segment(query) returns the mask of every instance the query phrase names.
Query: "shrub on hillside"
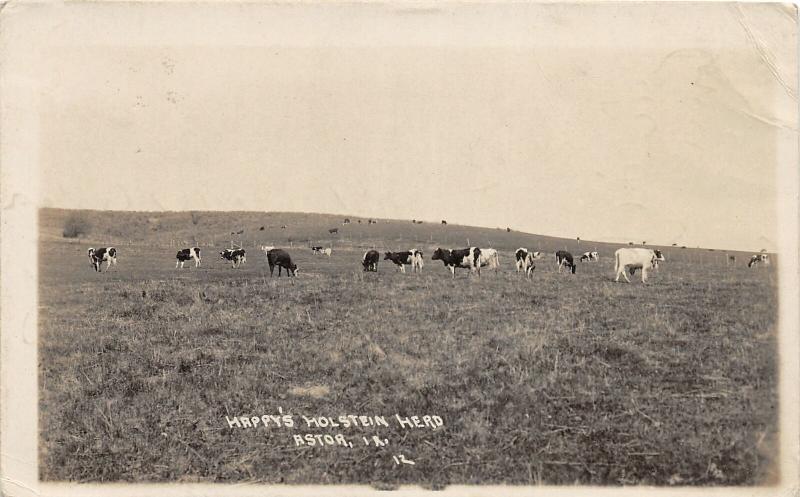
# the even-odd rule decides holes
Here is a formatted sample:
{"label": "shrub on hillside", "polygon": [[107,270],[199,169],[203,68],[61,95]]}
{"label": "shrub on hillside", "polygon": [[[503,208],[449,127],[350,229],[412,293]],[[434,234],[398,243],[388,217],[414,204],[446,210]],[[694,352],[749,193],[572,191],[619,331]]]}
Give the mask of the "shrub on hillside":
{"label": "shrub on hillside", "polygon": [[89,233],[91,225],[87,218],[82,214],[76,213],[72,213],[65,219],[62,235],[66,238],[76,238],[81,235],[85,235]]}

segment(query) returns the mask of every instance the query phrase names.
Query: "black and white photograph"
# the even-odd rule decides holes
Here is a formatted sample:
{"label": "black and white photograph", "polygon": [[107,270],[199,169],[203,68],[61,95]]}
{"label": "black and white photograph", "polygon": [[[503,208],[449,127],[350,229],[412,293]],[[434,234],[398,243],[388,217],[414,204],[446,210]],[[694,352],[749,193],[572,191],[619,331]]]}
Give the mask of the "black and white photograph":
{"label": "black and white photograph", "polygon": [[727,495],[794,495],[798,490],[798,138],[797,7],[778,3],[622,2],[547,3],[319,2],[7,2],[0,9],[2,376],[2,494],[11,496],[172,495],[416,495],[519,495],[616,490],[623,494],[723,492]]}

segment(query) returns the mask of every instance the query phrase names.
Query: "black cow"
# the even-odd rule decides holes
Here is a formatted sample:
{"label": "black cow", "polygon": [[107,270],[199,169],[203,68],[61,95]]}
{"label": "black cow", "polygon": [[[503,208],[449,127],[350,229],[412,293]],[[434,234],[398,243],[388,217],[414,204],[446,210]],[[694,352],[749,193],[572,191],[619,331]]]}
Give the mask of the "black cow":
{"label": "black cow", "polygon": [[190,248],[184,248],[177,252],[176,257],[176,270],[180,264],[180,268],[183,268],[185,262],[194,259],[195,263],[195,268],[199,266],[201,262],[201,252],[200,248],[196,247]]}
{"label": "black cow", "polygon": [[107,262],[107,267],[106,271],[108,271],[111,265],[116,265],[117,261],[116,259],[117,251],[115,247],[109,247],[105,248],[88,248],[88,255],[91,264],[96,272],[102,272],[102,263]]}
{"label": "black cow", "polygon": [[576,266],[572,254],[566,251],[560,250],[555,253],[556,260],[558,267],[558,272],[560,273],[563,267],[571,268],[571,273],[574,274],[576,273]]}
{"label": "black cow", "polygon": [[224,249],[220,254],[220,259],[228,260],[232,262],[232,267],[236,268],[240,266],[241,264],[246,262],[246,251],[243,249]]}
{"label": "black cow", "polygon": [[437,248],[432,256],[432,260],[441,260],[445,266],[450,269],[454,279],[455,276],[455,267],[470,269],[470,273],[476,271],[480,277],[480,258],[481,250],[475,246],[470,248],[453,250]]}
{"label": "black cow", "polygon": [[362,264],[364,268],[364,271],[373,271],[377,272],[377,268],[380,256],[379,252],[375,250],[369,250],[363,255],[362,260]]}
{"label": "black cow", "polygon": [[289,254],[284,249],[273,249],[267,252],[267,258],[270,270],[270,276],[273,277],[274,267],[278,265],[279,271],[279,278],[281,275],[281,270],[286,269],[288,277],[296,276],[298,271],[297,265],[293,263]]}
{"label": "black cow", "polygon": [[330,234],[337,234],[338,232],[338,228],[333,228],[328,230]]}

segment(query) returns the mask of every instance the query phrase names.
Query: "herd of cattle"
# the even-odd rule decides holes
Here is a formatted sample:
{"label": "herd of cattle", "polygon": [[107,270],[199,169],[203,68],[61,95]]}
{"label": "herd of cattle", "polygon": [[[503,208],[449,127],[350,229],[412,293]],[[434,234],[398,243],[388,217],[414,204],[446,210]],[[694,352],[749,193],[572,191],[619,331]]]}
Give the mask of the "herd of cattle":
{"label": "herd of cattle", "polygon": [[[431,260],[440,260],[451,272],[455,279],[455,268],[463,268],[480,276],[481,268],[493,269],[497,272],[500,265],[499,256],[497,250],[490,248],[469,247],[464,249],[447,249],[437,248],[431,256]],[[659,262],[664,262],[665,258],[660,250],[643,248],[620,248],[615,253],[615,282],[622,276],[630,283],[627,273],[634,275],[637,270],[641,270],[641,281],[646,283],[648,270],[658,268]],[[272,277],[276,266],[280,277],[282,270],[286,270],[288,276],[296,276],[298,272],[297,266],[285,250],[271,246],[261,246],[261,250],[265,252]],[[383,260],[388,260],[400,268],[401,272],[406,273],[405,266],[411,266],[412,272],[421,272],[424,265],[423,252],[415,248],[406,251],[394,252],[385,252]],[[117,263],[117,249],[113,247],[89,248],[88,254],[93,270],[100,272],[105,261],[107,270]],[[535,261],[544,258],[541,252],[520,248],[515,251],[516,268],[517,272],[524,272],[527,277],[531,277],[535,268]],[[198,246],[179,250],[176,255],[176,268],[183,268],[185,262],[193,260],[197,268],[201,263],[201,250]],[[560,250],[555,253],[555,260],[559,274],[565,268],[575,275],[577,266],[571,252]],[[234,269],[246,262],[246,251],[242,248],[225,249],[219,253],[221,260],[230,261]],[[361,261],[364,271],[377,271],[381,253],[375,250],[369,250],[363,254]],[[757,254],[750,257],[748,268],[759,264],[769,265],[769,254]],[[599,252],[584,252],[578,260],[582,262],[599,261]],[[332,249],[314,245],[311,249],[314,254],[324,254],[331,257]]]}

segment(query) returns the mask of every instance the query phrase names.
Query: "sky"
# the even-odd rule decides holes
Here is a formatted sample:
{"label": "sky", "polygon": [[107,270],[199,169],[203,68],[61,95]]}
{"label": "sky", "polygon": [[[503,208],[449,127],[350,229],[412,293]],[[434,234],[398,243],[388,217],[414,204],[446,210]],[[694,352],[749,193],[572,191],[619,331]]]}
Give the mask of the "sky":
{"label": "sky", "polygon": [[774,250],[777,242],[776,202],[780,194],[780,147],[797,147],[796,37],[793,7],[765,4],[492,4],[408,4],[355,5],[66,5],[55,14],[46,35],[26,59],[38,99],[39,191],[41,206],[125,210],[236,210],[317,212],[449,222],[600,241],[627,241],[750,250]]}

